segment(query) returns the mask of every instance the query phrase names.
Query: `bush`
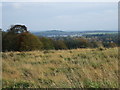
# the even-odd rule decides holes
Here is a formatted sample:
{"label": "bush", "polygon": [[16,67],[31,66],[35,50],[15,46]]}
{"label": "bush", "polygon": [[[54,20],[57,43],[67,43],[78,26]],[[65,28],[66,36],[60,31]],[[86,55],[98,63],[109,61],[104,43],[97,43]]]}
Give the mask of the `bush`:
{"label": "bush", "polygon": [[43,44],[43,49],[47,50],[54,49],[55,49],[51,39],[45,37],[41,37],[39,38],[40,40]]}
{"label": "bush", "polygon": [[42,43],[37,36],[35,36],[32,34],[28,32],[27,32],[16,34],[8,32],[5,36],[4,34],[3,40],[3,44],[2,42],[3,46],[3,51],[27,51],[36,50],[40,50],[42,47],[43,46]]}
{"label": "bush", "polygon": [[21,51],[28,51],[35,50],[39,50],[43,47],[42,43],[39,39],[39,38],[30,33],[25,33],[27,32],[23,33],[22,33],[17,36],[17,40],[18,38],[17,42],[18,50]]}
{"label": "bush", "polygon": [[58,40],[53,42],[54,44],[55,49],[58,50],[67,49],[67,47],[63,40]]}
{"label": "bush", "polygon": [[106,49],[104,47],[100,47],[99,46],[98,50],[102,51]]}
{"label": "bush", "polygon": [[3,51],[16,51],[17,49],[17,45],[16,44],[17,40],[16,37],[17,39],[17,34],[9,33],[9,32],[5,34],[2,39],[2,44],[3,48],[2,46]]}

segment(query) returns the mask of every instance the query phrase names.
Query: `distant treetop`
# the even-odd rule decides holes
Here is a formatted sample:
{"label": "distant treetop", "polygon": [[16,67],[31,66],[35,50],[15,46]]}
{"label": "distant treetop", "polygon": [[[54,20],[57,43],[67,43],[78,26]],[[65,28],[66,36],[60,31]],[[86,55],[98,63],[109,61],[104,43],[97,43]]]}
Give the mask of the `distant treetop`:
{"label": "distant treetop", "polygon": [[28,28],[24,25],[12,25],[10,29],[9,28],[8,32],[19,33],[28,32],[27,29]]}

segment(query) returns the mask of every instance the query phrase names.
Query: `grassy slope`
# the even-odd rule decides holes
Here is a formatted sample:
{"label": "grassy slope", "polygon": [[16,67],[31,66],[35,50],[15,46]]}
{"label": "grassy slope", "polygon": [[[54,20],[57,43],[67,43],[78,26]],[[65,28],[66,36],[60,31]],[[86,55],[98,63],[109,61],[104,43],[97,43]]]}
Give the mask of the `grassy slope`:
{"label": "grassy slope", "polygon": [[96,88],[102,87],[103,88],[111,88],[118,87],[117,81],[118,79],[118,73],[117,75],[118,67],[118,49],[116,48],[112,48],[110,49],[101,50],[95,49],[84,49],[68,50],[54,51],[56,50],[47,51],[43,51],[23,52],[11,52],[3,53],[3,87],[31,87],[46,88],[46,87],[50,88],[55,87],[64,88],[73,87],[71,88],[78,87],[83,87],[87,88],[91,87]]}

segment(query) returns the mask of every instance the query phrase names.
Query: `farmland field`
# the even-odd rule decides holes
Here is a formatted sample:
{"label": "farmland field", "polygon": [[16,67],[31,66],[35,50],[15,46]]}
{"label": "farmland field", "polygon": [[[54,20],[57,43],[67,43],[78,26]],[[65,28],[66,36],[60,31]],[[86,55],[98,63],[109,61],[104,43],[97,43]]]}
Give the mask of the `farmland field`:
{"label": "farmland field", "polygon": [[97,48],[95,49],[82,49],[62,50],[46,50],[40,51],[20,52],[4,52],[2,55],[2,65],[3,83],[3,88],[31,88],[29,87],[36,88],[118,88],[118,48],[106,48],[100,49],[102,48]]}

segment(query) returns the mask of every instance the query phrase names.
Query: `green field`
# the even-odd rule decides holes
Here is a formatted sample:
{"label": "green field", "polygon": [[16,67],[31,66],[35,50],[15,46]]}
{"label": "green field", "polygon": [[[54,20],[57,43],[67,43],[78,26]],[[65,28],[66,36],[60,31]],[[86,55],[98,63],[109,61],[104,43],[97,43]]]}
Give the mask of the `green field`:
{"label": "green field", "polygon": [[101,49],[96,48],[98,49],[83,49],[63,50],[47,50],[41,51],[21,52],[4,52],[2,55],[2,64],[3,84],[3,88],[52,88],[118,88],[118,48]]}

